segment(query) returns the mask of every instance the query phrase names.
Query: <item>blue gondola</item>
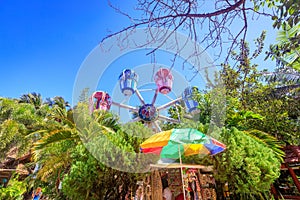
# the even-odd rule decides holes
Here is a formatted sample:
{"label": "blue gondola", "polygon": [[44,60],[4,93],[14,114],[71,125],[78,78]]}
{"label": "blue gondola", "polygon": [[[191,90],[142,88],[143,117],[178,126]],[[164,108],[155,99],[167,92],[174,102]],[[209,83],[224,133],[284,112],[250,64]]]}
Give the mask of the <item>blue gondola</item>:
{"label": "blue gondola", "polygon": [[135,91],[137,86],[138,76],[134,71],[129,69],[125,69],[121,74],[119,77],[119,83],[121,91],[125,96],[131,96]]}
{"label": "blue gondola", "polygon": [[194,86],[194,87],[189,86],[189,87],[186,88],[183,93],[182,97],[188,112],[192,113],[190,114],[195,114],[200,112],[200,110],[198,108],[198,102],[194,100],[194,94],[198,92],[198,88]]}

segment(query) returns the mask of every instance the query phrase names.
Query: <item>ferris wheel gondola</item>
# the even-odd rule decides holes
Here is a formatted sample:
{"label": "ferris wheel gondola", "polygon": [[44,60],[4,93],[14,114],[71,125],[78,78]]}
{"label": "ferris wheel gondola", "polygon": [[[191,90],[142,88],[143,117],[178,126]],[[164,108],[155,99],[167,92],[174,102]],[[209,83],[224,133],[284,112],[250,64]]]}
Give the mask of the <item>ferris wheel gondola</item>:
{"label": "ferris wheel gondola", "polygon": [[180,123],[180,119],[174,119],[164,115],[162,111],[179,102],[183,101],[186,107],[187,107],[187,111],[193,114],[198,112],[197,103],[193,97],[193,88],[195,89],[197,87],[192,87],[186,88],[181,96],[175,99],[171,100],[166,103],[162,105],[156,106],[156,103],[158,95],[166,95],[172,91],[173,81],[173,76],[170,70],[166,68],[160,68],[156,73],[154,77],[156,88],[149,90],[154,92],[153,98],[149,104],[147,101],[146,103],[137,86],[138,82],[138,76],[133,70],[129,69],[124,69],[119,77],[119,82],[120,90],[125,97],[129,97],[135,94],[139,100],[140,104],[139,106],[133,106],[121,103],[116,102],[112,100],[108,93],[102,91],[98,91],[94,92],[90,99],[90,111],[92,112],[95,110],[100,109],[106,111],[110,109],[111,105],[114,105],[120,108],[123,108],[135,113],[135,117],[130,121],[133,122],[142,121],[145,125],[154,130],[154,132],[161,132],[160,121],[175,123]]}

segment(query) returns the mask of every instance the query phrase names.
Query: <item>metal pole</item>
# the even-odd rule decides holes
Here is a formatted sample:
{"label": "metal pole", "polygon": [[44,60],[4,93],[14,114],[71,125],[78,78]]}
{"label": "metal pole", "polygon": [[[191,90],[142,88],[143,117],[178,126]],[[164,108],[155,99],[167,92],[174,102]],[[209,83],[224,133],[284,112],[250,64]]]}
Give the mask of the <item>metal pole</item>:
{"label": "metal pole", "polygon": [[183,174],[182,161],[181,157],[180,144],[178,146],[179,152],[180,166],[181,171],[182,185],[183,192],[184,200],[186,200],[185,194],[184,183]]}

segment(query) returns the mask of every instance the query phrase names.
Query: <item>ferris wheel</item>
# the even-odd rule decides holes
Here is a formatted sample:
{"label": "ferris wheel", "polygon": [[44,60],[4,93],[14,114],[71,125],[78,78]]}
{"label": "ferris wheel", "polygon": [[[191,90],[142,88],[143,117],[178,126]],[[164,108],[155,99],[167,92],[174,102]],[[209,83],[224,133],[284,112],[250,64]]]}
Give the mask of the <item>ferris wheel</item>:
{"label": "ferris wheel", "polygon": [[138,74],[131,69],[127,69],[123,70],[119,77],[119,82],[120,90],[125,97],[130,97],[136,95],[139,101],[140,105],[134,106],[114,101],[108,93],[104,91],[95,91],[91,96],[89,100],[89,109],[91,113],[95,110],[102,110],[106,111],[110,110],[112,104],[113,105],[125,109],[135,114],[133,119],[130,120],[130,122],[134,122],[141,121],[156,133],[161,131],[160,121],[167,122],[176,123],[180,123],[180,118],[176,119],[171,118],[165,115],[163,111],[167,109],[171,106],[177,103],[181,102],[185,105],[186,111],[192,114],[199,113],[198,104],[194,99],[194,95],[198,88],[189,86],[183,91],[181,96],[171,100],[164,104],[160,105],[156,102],[158,95],[165,95],[169,94],[172,90],[174,79],[170,69],[165,68],[161,68],[155,73],[154,80],[156,88],[152,89],[153,93],[153,99],[149,102],[146,102],[141,94],[141,90],[137,88],[138,82]]}

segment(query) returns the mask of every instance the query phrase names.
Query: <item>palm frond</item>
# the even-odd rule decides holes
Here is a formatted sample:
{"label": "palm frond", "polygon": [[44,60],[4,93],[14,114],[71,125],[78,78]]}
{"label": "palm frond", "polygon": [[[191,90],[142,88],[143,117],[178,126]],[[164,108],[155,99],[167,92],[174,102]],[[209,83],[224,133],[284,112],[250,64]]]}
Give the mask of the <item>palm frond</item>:
{"label": "palm frond", "polygon": [[[300,88],[300,83],[298,84],[288,85],[282,86],[275,88],[275,89],[272,95],[276,97],[280,97],[284,96],[288,94],[290,96],[294,96],[294,98],[298,98],[300,94],[298,93],[300,92],[294,91],[294,92],[292,91],[298,88]],[[291,94],[295,94],[296,95],[291,95]]]}
{"label": "palm frond", "polygon": [[59,169],[64,168],[68,165],[69,162],[68,161],[70,158],[68,152],[67,154],[59,156],[55,155],[49,156],[48,155],[46,160],[43,160],[42,166],[40,170],[38,171],[37,176],[39,178],[43,181],[47,181],[47,178],[58,171]]}
{"label": "palm frond", "polygon": [[265,80],[269,82],[273,82],[286,83],[286,82],[293,83],[299,83],[300,81],[300,72],[292,68],[288,67],[283,67],[285,68],[279,68],[277,69],[273,72],[263,72],[261,73],[263,78],[265,78]]}
{"label": "palm frond", "polygon": [[276,84],[276,86],[271,93],[271,96],[276,98],[281,97],[287,95],[291,96],[294,98],[298,98],[297,89],[300,88],[300,73],[293,69],[288,67],[284,67],[286,68],[278,69],[274,72],[262,72],[263,77],[265,81]]}
{"label": "palm frond", "polygon": [[32,137],[34,135],[40,135],[44,133],[47,133],[49,131],[45,130],[39,130],[31,132],[30,132],[24,137]]}
{"label": "palm frond", "polygon": [[300,48],[299,44],[300,36],[300,23],[299,23],[292,27],[288,25],[282,30],[278,32],[277,39],[278,43],[270,46],[270,52],[268,53],[268,57],[271,56],[271,58],[276,60],[278,65],[280,65],[286,67],[290,67],[298,71],[299,73],[300,69]]}
{"label": "palm frond", "polygon": [[70,129],[66,128],[65,130],[59,130],[61,129],[53,130],[35,143],[34,144],[34,148],[35,150],[39,150],[44,148],[49,145],[53,143],[56,143],[65,140],[78,140],[79,138],[79,137],[75,132],[74,134],[74,129]]}
{"label": "palm frond", "polygon": [[[109,129],[111,129],[115,131],[120,129],[120,127],[118,123],[119,120],[118,117],[109,112],[98,110],[100,111],[96,110],[98,111],[94,111],[93,115],[94,121],[95,121],[100,124],[100,125],[104,127],[109,127]],[[104,129],[105,130],[107,128],[104,128]],[[109,131],[108,128],[107,130]]]}
{"label": "palm frond", "polygon": [[27,103],[31,104],[35,106],[35,108],[40,108],[42,104],[42,98],[40,94],[38,93],[32,92],[34,93],[31,93],[25,94],[21,96],[19,102],[22,103]]}
{"label": "palm frond", "polygon": [[282,162],[285,154],[281,149],[282,149],[283,145],[280,141],[276,138],[262,131],[256,130],[253,130],[249,131],[244,131],[244,133],[253,138],[257,141],[264,144],[265,145],[271,149],[279,160]]}
{"label": "palm frond", "polygon": [[111,134],[115,135],[116,133],[114,129],[104,125],[97,123],[99,122],[91,121],[87,126],[83,127],[77,127],[78,133],[81,139],[85,142],[91,141],[92,140],[100,134]]}
{"label": "palm frond", "polygon": [[53,107],[59,107],[63,109],[66,109],[67,107],[71,107],[70,106],[69,102],[65,101],[63,97],[57,96],[53,98],[47,98],[45,103],[50,106]]}
{"label": "palm frond", "polygon": [[53,107],[51,115],[47,118],[52,119],[56,121],[59,121],[60,123],[65,124],[72,128],[75,128],[75,122],[74,124],[73,114],[69,112],[73,112],[71,111],[66,111],[65,109],[58,107]]}

